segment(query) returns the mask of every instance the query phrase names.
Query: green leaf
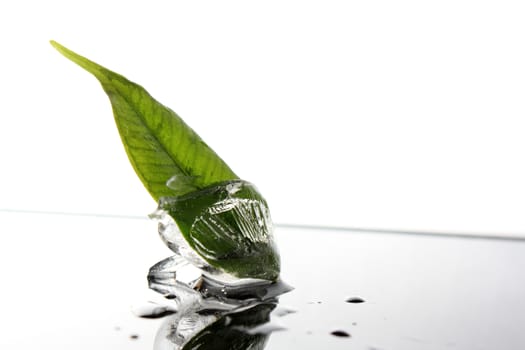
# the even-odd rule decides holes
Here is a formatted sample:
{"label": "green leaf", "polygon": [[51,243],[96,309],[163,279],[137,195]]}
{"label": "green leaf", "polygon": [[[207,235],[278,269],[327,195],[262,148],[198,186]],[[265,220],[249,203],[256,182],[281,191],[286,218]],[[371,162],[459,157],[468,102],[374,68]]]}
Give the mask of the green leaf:
{"label": "green leaf", "polygon": [[[201,189],[218,182],[229,180],[238,179],[236,175],[220,157],[174,112],[158,102],[141,86],[128,80],[124,77],[105,68],[77,54],[54,41],[50,43],[62,54],[95,76],[99,81],[111,101],[115,120],[126,152],[133,167],[142,182],[153,198],[157,201],[164,196],[177,196]],[[174,178],[167,187],[167,181]]]}
{"label": "green leaf", "polygon": [[256,278],[277,280],[280,270],[280,260],[271,232],[271,221],[266,201],[251,184],[239,179],[219,156],[175,113],[152,98],[144,88],[52,41],[52,45],[62,54],[95,76],[99,81],[111,101],[115,119],[125,150],[132,165],[144,185],[155,200],[159,202],[159,207],[167,212],[174,219],[184,238],[194,250],[212,266],[241,278]]}

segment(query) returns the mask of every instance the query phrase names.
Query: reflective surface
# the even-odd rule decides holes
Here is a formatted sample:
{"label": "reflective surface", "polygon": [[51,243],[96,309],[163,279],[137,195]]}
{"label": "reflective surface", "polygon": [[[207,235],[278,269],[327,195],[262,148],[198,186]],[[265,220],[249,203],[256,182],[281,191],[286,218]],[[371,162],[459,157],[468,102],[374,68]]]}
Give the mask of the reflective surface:
{"label": "reflective surface", "polygon": [[[275,234],[281,255],[283,280],[295,287],[294,291],[281,296],[277,309],[287,310],[272,318],[272,333],[257,343],[258,348],[279,349],[525,349],[525,336],[522,331],[525,318],[525,242],[325,230],[311,230],[276,227]],[[19,349],[35,348],[42,349],[153,349],[156,338],[172,315],[162,319],[145,319],[134,316],[132,306],[155,299],[156,294],[148,290],[146,277],[150,266],[171,253],[158,238],[156,223],[146,219],[12,213],[0,212],[0,269],[3,277],[0,322],[3,330],[0,339],[0,348]]]}
{"label": "reflective surface", "polygon": [[154,350],[200,349],[229,350],[234,349],[238,350],[259,349],[264,348],[272,331],[270,327],[272,311],[276,308],[277,303],[269,301],[252,305],[237,311],[217,315],[213,313],[200,314],[192,312],[179,312],[167,318],[159,329],[155,341]]}

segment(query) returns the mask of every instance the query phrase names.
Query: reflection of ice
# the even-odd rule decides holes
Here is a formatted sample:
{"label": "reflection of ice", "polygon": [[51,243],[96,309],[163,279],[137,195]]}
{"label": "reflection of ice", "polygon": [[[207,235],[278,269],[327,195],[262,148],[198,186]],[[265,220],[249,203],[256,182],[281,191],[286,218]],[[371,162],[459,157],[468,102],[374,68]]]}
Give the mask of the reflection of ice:
{"label": "reflection of ice", "polygon": [[274,300],[269,302],[257,303],[232,311],[212,313],[200,313],[189,310],[175,314],[167,318],[160,328],[155,339],[154,350],[213,349],[217,350],[236,349],[240,350],[257,349],[263,349],[271,332],[277,329],[269,327],[261,327],[261,325],[270,324],[271,313],[278,303]]}

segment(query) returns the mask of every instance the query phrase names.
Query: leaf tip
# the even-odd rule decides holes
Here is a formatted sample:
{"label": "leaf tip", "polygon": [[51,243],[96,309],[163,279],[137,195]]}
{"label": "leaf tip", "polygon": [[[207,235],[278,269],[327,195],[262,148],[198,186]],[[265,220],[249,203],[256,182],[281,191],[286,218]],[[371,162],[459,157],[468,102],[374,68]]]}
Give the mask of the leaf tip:
{"label": "leaf tip", "polygon": [[57,42],[53,40],[50,40],[50,44],[60,53],[67,58],[86,70],[94,75],[98,79],[102,82],[104,78],[102,72],[107,71],[106,69],[94,62],[80,55]]}
{"label": "leaf tip", "polygon": [[69,51],[64,46],[60,44],[57,41],[53,40],[49,40],[50,44],[58,51],[63,54],[65,53],[63,52]]}

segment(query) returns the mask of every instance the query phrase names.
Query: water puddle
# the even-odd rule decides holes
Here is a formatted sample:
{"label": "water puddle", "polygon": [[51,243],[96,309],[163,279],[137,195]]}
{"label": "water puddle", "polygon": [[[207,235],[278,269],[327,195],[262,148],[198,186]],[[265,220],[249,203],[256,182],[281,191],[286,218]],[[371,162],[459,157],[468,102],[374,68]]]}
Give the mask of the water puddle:
{"label": "water puddle", "polygon": [[133,310],[137,316],[148,318],[166,317],[155,338],[155,350],[168,349],[172,350],[205,348],[216,349],[262,349],[271,333],[285,329],[277,320],[296,311],[278,306],[278,296],[293,289],[281,280],[274,282],[262,280],[241,280],[229,282],[219,281],[199,271],[194,271],[192,266],[183,264],[183,268],[193,269],[179,274],[181,266],[179,258],[174,256],[164,260],[152,267],[148,276],[150,288],[167,297],[158,302],[150,302]]}

